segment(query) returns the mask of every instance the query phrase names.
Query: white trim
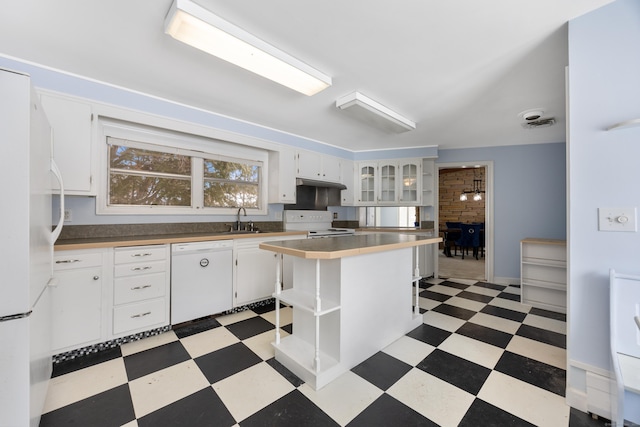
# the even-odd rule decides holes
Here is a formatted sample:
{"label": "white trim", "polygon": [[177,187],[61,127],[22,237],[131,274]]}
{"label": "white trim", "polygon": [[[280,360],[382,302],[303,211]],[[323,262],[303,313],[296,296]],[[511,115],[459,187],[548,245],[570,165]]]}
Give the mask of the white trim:
{"label": "white trim", "polygon": [[[478,165],[486,168],[485,199],[485,280],[489,282],[494,282],[494,187],[494,162],[485,160],[483,161],[471,161],[461,162],[435,163],[434,184],[434,227],[435,235],[439,236],[439,176],[440,169],[455,168],[461,168],[465,167],[472,168]],[[438,250],[434,251],[434,277],[438,278]],[[520,283],[518,278],[517,283]]]}

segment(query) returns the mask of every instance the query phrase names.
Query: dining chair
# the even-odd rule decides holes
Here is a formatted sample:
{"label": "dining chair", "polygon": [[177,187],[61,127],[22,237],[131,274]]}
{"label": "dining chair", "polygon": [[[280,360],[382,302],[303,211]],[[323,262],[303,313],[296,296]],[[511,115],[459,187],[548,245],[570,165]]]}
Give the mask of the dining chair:
{"label": "dining chair", "polygon": [[479,250],[480,244],[480,232],[481,228],[480,224],[465,224],[460,224],[461,233],[460,237],[458,241],[456,241],[456,245],[461,247],[462,253],[462,259],[464,259],[465,251],[466,250],[468,254],[468,248],[472,248],[472,252],[474,257],[478,259]]}

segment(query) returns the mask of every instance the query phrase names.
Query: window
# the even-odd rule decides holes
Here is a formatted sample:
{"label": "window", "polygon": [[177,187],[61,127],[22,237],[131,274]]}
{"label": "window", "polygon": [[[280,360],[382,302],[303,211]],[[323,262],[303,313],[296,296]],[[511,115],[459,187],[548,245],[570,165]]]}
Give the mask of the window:
{"label": "window", "polygon": [[141,126],[108,124],[102,122],[105,145],[104,195],[99,191],[97,209],[98,214],[216,214],[227,215],[237,212],[237,207],[243,207],[255,214],[266,214],[266,197],[263,179],[263,168],[268,156],[264,151],[221,141],[154,129],[150,130]]}

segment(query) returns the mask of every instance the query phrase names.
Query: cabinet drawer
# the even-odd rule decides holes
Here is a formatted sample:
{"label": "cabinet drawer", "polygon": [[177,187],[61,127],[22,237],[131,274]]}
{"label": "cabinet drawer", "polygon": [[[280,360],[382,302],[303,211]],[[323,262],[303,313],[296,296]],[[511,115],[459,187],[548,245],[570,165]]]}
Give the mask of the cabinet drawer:
{"label": "cabinet drawer", "polygon": [[114,248],[114,264],[118,264],[135,263],[162,260],[166,259],[166,245],[159,245],[155,246],[144,246],[121,248]]}
{"label": "cabinet drawer", "polygon": [[138,275],[129,277],[122,277],[114,279],[114,304],[117,305],[160,297],[165,295],[166,273],[157,273],[155,274]]}
{"label": "cabinet drawer", "polygon": [[167,319],[165,307],[165,298],[159,298],[153,300],[119,306],[114,308],[113,313],[113,334],[115,335],[136,330],[148,328],[156,325],[167,324]]}
{"label": "cabinet drawer", "polygon": [[166,271],[166,261],[162,261],[140,262],[139,263],[125,264],[115,265],[114,270],[115,277],[131,276],[148,274],[164,272]]}
{"label": "cabinet drawer", "polygon": [[90,253],[66,253],[62,252],[54,254],[54,263],[53,269],[56,271],[81,268],[101,266],[102,264],[102,252]]}

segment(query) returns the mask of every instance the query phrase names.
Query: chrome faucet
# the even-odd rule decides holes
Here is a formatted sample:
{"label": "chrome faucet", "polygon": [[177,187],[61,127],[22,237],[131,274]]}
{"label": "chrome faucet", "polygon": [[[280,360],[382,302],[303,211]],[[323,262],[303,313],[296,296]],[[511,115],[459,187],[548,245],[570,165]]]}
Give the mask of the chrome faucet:
{"label": "chrome faucet", "polygon": [[244,207],[239,207],[241,208],[238,208],[237,216],[237,220],[236,227],[237,231],[241,231],[241,227],[240,214],[241,211],[244,211],[244,216],[247,217],[246,210]]}

